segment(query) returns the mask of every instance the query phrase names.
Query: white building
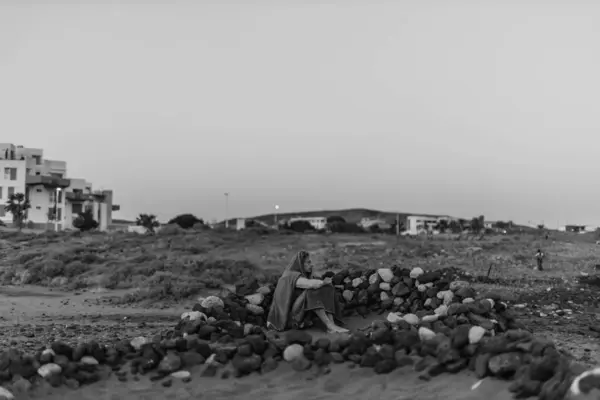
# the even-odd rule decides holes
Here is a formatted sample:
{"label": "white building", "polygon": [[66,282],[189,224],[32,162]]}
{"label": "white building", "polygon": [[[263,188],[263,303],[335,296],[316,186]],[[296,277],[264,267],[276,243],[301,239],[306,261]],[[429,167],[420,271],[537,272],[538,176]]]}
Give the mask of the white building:
{"label": "white building", "polygon": [[439,221],[443,220],[450,221],[451,218],[446,216],[438,217],[416,216],[412,215],[406,217],[405,231],[404,234],[411,235],[417,235],[425,233],[428,231],[433,231],[434,227]]}
{"label": "white building", "polygon": [[305,221],[307,222],[317,230],[322,230],[326,228],[327,222],[327,218],[323,217],[293,217],[295,218],[290,218],[288,221],[290,224],[296,221]]}
{"label": "white building", "polygon": [[33,229],[52,229],[56,226],[59,230],[68,229],[74,229],[72,223],[78,214],[88,209],[93,211],[94,218],[98,221],[100,230],[107,230],[112,221],[112,212],[120,208],[112,203],[113,194],[111,190],[97,191],[92,191],[92,184],[82,179],[67,178],[67,162],[44,159],[42,149],[28,148],[8,143],[0,143],[0,201],[2,205],[0,209],[0,220],[6,224],[10,224],[14,221],[12,215],[4,210],[4,206],[12,194],[23,193],[29,200],[31,207],[28,211],[24,226]]}
{"label": "white building", "polygon": [[381,229],[389,229],[392,225],[386,221],[382,219],[380,219],[362,218],[359,223],[360,226],[365,229],[368,229],[376,225],[377,226]]}

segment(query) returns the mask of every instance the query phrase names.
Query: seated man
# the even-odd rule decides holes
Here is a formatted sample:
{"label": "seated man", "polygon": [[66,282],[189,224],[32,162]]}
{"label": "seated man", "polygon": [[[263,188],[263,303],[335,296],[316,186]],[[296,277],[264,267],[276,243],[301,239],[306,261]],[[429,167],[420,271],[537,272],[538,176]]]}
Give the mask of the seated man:
{"label": "seated man", "polygon": [[328,332],[349,332],[337,325],[335,321],[340,321],[340,307],[336,297],[335,289],[332,285],[330,279],[321,280],[317,279],[311,279],[312,269],[309,253],[303,250],[297,254],[279,279],[274,293],[273,300],[267,321],[267,328],[279,331],[290,329],[303,329],[306,318],[314,314],[322,321]]}

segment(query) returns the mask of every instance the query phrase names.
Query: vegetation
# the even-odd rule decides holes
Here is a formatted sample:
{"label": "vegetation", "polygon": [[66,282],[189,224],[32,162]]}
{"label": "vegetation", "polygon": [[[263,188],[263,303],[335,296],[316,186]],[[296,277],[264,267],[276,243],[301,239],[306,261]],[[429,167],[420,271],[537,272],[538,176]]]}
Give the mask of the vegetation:
{"label": "vegetation", "polygon": [[27,210],[29,210],[31,206],[29,201],[23,193],[12,193],[9,197],[4,207],[4,211],[12,213],[13,221],[17,226],[22,231],[23,223],[27,216]]}
{"label": "vegetation", "polygon": [[136,221],[136,225],[145,227],[148,233],[155,233],[155,229],[160,226],[160,224],[157,219],[155,215],[151,214],[141,214],[137,217]]}
{"label": "vegetation", "polygon": [[73,226],[78,229],[82,232],[90,231],[98,228],[99,225],[97,221],[94,219],[92,210],[88,209],[78,215],[73,222]]}
{"label": "vegetation", "polygon": [[197,224],[203,225],[204,221],[198,218],[192,214],[181,214],[170,220],[167,224],[175,224],[184,229],[188,229],[193,228]]}

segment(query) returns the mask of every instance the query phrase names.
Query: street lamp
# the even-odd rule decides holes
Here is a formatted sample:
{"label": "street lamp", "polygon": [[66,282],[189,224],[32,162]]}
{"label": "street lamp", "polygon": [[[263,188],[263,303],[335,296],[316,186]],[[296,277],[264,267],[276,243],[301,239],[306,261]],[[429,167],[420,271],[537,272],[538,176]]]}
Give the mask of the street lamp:
{"label": "street lamp", "polygon": [[58,200],[60,193],[62,189],[60,188],[56,188],[55,193],[54,211],[55,231],[58,232]]}
{"label": "street lamp", "polygon": [[275,205],[274,222],[275,227],[277,227],[277,223],[278,215],[279,206],[277,205]]}

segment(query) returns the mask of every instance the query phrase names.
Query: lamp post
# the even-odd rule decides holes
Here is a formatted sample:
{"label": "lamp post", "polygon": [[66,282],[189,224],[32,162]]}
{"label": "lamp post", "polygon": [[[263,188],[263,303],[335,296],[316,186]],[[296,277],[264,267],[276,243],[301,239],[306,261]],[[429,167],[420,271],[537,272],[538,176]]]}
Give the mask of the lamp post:
{"label": "lamp post", "polygon": [[58,201],[61,190],[61,188],[56,188],[55,191],[54,213],[55,229],[56,232],[58,232]]}
{"label": "lamp post", "polygon": [[225,194],[224,192],[225,200],[225,226],[226,230],[229,226],[228,221],[228,204],[229,194],[227,191]]}
{"label": "lamp post", "polygon": [[277,228],[278,226],[278,214],[279,206],[277,205],[275,205],[274,222],[275,227]]}

